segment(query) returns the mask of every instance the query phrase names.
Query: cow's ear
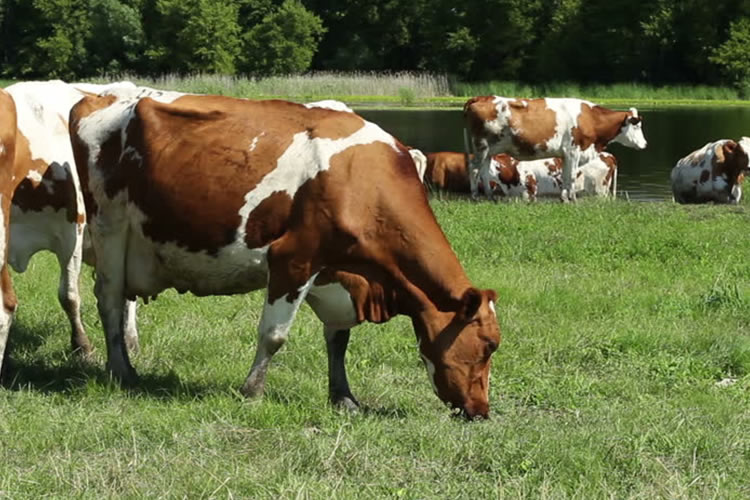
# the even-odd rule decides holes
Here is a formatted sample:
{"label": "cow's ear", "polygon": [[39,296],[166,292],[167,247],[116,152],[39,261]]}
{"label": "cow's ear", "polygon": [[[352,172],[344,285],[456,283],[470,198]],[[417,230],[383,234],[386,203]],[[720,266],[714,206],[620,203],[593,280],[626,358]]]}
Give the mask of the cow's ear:
{"label": "cow's ear", "polygon": [[478,289],[470,286],[463,294],[460,300],[458,315],[459,319],[467,321],[474,317],[478,311],[482,301],[482,292]]}

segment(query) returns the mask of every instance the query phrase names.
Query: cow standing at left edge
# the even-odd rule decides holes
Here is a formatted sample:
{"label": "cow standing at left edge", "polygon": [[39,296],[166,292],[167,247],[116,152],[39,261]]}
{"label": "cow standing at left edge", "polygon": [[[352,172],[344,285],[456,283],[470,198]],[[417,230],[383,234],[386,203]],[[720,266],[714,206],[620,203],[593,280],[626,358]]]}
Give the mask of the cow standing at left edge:
{"label": "cow standing at left edge", "polygon": [[574,174],[580,165],[591,161],[612,142],[618,142],[626,146],[641,150],[647,145],[642,129],[642,119],[635,108],[625,111],[614,111],[583,100],[567,98],[520,99],[492,96],[470,98],[464,106],[465,138],[467,152],[475,154],[469,170],[472,197],[477,197],[477,183],[481,178],[486,196],[492,198],[488,173],[492,155],[506,153],[520,160],[527,160],[551,157],[563,157],[563,184],[561,194],[562,201],[575,201],[576,194],[573,188]]}
{"label": "cow standing at left edge", "polygon": [[70,133],[82,187],[97,266],[95,294],[107,341],[108,370],[126,383],[136,379],[123,339],[123,309],[126,298],[153,297],[168,287],[201,295],[242,293],[267,288],[255,359],[241,391],[248,397],[262,394],[271,357],[284,344],[299,306],[305,299],[324,324],[329,363],[329,386],[332,403],[350,408],[358,405],[348,386],[344,361],[350,328],[364,321],[383,322],[400,313],[411,317],[422,358],[437,396],[470,418],[489,415],[489,358],[501,342],[495,311],[496,292],[473,287],[430,210],[426,194],[407,148],[383,130],[355,114],[279,101],[250,101],[217,96],[198,96],[145,90],[136,98],[110,96],[86,97],[70,110]]}

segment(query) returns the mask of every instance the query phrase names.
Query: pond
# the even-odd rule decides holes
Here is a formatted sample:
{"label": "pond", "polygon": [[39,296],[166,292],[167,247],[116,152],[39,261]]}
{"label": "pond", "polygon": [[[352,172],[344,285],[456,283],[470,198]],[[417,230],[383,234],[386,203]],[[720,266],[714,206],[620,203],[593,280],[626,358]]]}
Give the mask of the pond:
{"label": "pond", "polygon": [[[607,149],[618,158],[619,165],[618,184],[618,196],[633,200],[650,201],[671,199],[670,171],[678,160],[709,142],[725,138],[738,139],[743,135],[750,136],[750,108],[707,108],[639,110],[644,120],[643,128],[649,145],[645,151],[635,151],[614,143]],[[361,116],[379,125],[407,145],[418,148],[424,152],[445,151],[463,151],[462,110],[369,110],[357,111]]]}

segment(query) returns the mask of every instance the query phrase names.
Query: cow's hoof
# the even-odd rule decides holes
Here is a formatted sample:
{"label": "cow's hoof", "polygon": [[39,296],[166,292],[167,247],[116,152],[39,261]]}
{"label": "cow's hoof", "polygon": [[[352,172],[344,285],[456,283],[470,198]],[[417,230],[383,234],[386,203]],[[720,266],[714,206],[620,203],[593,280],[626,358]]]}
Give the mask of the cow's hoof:
{"label": "cow's hoof", "polygon": [[138,376],[136,371],[131,366],[126,369],[116,369],[108,363],[106,368],[112,378],[117,381],[124,386],[135,386],[138,381]]}
{"label": "cow's hoof", "polygon": [[93,349],[90,343],[86,340],[87,341],[76,341],[72,342],[72,352],[74,356],[80,359],[85,360],[90,360],[92,357]]}
{"label": "cow's hoof", "polygon": [[357,412],[359,409],[359,404],[352,394],[348,396],[331,396],[331,403],[334,408],[345,411],[350,412]]}
{"label": "cow's hoof", "polygon": [[252,399],[258,398],[262,396],[264,391],[264,383],[254,383],[247,380],[240,389],[240,392],[245,398]]}

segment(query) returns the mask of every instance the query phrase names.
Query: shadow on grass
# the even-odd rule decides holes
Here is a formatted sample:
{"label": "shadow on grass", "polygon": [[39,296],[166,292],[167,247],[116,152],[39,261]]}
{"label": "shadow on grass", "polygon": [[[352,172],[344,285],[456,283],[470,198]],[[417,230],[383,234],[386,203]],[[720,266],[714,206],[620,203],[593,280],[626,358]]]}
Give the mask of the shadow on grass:
{"label": "shadow on grass", "polygon": [[62,354],[54,360],[47,356],[42,360],[38,354],[39,349],[56,329],[52,326],[32,328],[18,322],[14,322],[0,373],[0,387],[13,391],[30,390],[48,394],[53,393],[69,394],[83,390],[92,384],[104,387],[118,387],[129,396],[138,397],[144,396],[156,399],[171,399],[194,400],[225,390],[222,386],[185,382],[173,371],[166,373],[141,375],[136,383],[131,385],[121,385],[106,371],[102,362],[98,360],[75,355],[65,358]]}

